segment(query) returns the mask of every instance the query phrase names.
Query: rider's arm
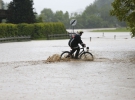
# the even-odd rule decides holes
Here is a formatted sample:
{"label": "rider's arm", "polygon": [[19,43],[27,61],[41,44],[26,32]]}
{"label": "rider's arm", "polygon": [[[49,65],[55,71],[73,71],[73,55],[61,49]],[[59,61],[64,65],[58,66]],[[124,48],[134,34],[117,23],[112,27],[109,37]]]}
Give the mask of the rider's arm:
{"label": "rider's arm", "polygon": [[80,36],[78,34],[77,37],[76,37],[79,44],[82,44],[83,43]]}
{"label": "rider's arm", "polygon": [[77,37],[78,43],[80,43],[81,46],[84,47],[86,46],[82,41],[80,36]]}

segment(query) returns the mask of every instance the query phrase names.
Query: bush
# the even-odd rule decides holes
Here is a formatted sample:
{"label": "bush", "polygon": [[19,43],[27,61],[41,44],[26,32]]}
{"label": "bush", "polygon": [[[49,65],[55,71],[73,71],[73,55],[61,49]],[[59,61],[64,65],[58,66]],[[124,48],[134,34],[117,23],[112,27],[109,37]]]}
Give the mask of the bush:
{"label": "bush", "polygon": [[42,23],[28,24],[24,23],[20,24],[0,24],[0,38],[4,37],[23,36],[31,36],[32,38],[32,39],[47,38],[48,34],[63,34],[67,33],[65,28],[64,25],[64,24],[57,22],[59,23]]}
{"label": "bush", "polygon": [[0,38],[5,37],[11,37],[12,35],[12,37],[17,35],[18,32],[17,27],[15,24],[0,24]]}

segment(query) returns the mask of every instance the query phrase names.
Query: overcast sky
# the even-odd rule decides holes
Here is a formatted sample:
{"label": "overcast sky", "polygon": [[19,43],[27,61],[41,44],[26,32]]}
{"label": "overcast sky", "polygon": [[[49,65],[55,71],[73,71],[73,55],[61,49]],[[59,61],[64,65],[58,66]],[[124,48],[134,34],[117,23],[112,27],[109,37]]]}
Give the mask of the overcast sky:
{"label": "overcast sky", "polygon": [[[68,11],[69,13],[82,11],[86,9],[85,8],[95,1],[96,0],[33,0],[34,2],[34,6],[33,6],[36,10],[36,11],[39,15],[42,9],[43,10],[45,8],[49,8],[53,11],[55,12],[60,10],[64,11],[62,12]],[[2,0],[6,3],[8,3],[13,0]]]}

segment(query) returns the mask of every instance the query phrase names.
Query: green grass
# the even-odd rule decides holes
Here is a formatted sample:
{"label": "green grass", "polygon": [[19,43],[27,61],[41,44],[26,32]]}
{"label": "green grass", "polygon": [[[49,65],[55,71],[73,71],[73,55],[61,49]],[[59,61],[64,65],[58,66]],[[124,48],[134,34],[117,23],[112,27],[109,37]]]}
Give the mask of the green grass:
{"label": "green grass", "polygon": [[117,29],[104,30],[94,30],[91,32],[129,32],[131,31],[126,28],[115,28]]}

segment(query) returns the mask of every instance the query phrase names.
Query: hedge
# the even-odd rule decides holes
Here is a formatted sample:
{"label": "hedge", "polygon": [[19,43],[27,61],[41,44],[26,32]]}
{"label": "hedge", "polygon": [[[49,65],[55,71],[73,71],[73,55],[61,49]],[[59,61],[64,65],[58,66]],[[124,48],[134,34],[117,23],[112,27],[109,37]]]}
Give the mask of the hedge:
{"label": "hedge", "polygon": [[56,23],[40,23],[28,24],[24,23],[18,24],[9,24],[3,23],[5,24],[0,24],[0,38],[7,37],[22,36],[31,36],[33,40],[34,39],[43,38],[47,38],[48,34],[63,34],[67,33],[66,29],[63,23],[58,22]]}

